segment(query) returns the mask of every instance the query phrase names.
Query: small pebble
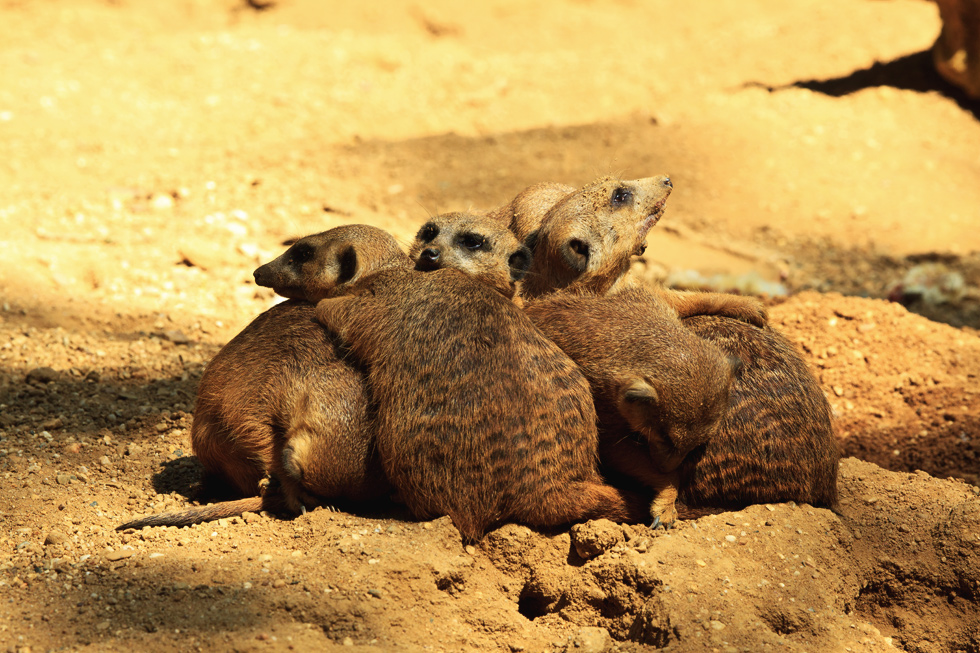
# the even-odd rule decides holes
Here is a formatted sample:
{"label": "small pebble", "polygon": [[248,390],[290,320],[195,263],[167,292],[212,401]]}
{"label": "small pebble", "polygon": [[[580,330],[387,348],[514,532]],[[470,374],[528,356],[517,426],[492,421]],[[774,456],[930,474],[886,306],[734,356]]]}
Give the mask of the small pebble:
{"label": "small pebble", "polygon": [[163,336],[172,343],[179,345],[185,345],[191,342],[189,338],[180,330],[168,330],[163,332]]}
{"label": "small pebble", "polygon": [[104,555],[108,561],[116,561],[128,558],[134,555],[135,551],[131,549],[119,549],[121,550],[108,552]]}
{"label": "small pebble", "polygon": [[610,634],[606,628],[598,627],[581,627],[572,638],[571,643],[568,650],[580,653],[602,653],[607,650],[611,642]]}
{"label": "small pebble", "polygon": [[58,530],[51,530],[47,535],[44,541],[44,545],[55,545],[64,543],[67,539],[67,535],[62,532]]}
{"label": "small pebble", "polygon": [[60,377],[57,371],[50,367],[40,367],[31,370],[26,374],[25,381],[28,383],[33,383],[46,384],[55,381]]}
{"label": "small pebble", "polygon": [[174,207],[175,201],[172,195],[165,193],[155,193],[151,200],[151,206],[156,210],[167,210]]}

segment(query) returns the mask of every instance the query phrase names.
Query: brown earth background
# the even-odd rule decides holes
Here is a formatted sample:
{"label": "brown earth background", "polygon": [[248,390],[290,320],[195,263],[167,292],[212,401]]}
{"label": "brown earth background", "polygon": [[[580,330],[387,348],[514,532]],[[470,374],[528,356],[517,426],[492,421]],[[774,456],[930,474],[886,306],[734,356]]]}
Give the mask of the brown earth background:
{"label": "brown earth background", "polygon": [[[328,2],[283,0],[262,11],[233,0],[0,1],[0,649],[11,651],[81,650],[644,651],[980,651],[980,125],[980,106],[939,80],[927,52],[941,29],[937,7],[921,0],[543,1]],[[686,521],[670,532],[598,522],[549,533],[508,525],[466,549],[448,519],[419,524],[395,509],[378,515],[318,510],[291,521],[259,514],[188,528],[116,533],[113,526],[135,515],[189,505],[200,470],[188,446],[195,387],[206,361],[274,298],[251,282],[251,270],[281,252],[285,240],[354,221],[388,228],[405,244],[430,213],[497,206],[531,183],[547,180],[581,185],[604,173],[634,178],[669,172],[676,189],[635,273],[647,278],[767,295],[774,324],[800,346],[832,402],[843,447],[841,512],[780,503]]]}

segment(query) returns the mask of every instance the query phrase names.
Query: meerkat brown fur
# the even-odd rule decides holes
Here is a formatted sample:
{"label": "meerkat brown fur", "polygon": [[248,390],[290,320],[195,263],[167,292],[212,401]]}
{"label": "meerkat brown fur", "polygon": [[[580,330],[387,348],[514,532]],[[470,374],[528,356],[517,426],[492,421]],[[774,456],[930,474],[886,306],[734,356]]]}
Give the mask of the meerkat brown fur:
{"label": "meerkat brown fur", "polygon": [[554,182],[541,182],[528,187],[517,195],[507,204],[487,213],[487,217],[506,225],[519,241],[524,242],[532,233],[538,229],[545,216],[552,207],[567,196],[577,191],[574,187]]}
{"label": "meerkat brown fur", "polygon": [[427,272],[395,270],[379,272],[350,290],[351,296],[328,299],[317,304],[317,316],[369,370],[369,386],[376,405],[376,437],[385,472],[413,513],[421,519],[449,514],[465,539],[478,540],[493,525],[509,519],[535,526],[551,526],[601,517],[623,522],[634,515],[627,497],[604,482],[597,470],[597,438],[594,407],[588,383],[571,360],[537,330],[523,312],[497,290],[452,268]]}
{"label": "meerkat brown fur", "polygon": [[[650,513],[655,523],[670,523],[675,520],[678,482],[676,471],[689,452],[710,442],[717,433],[727,411],[733,364],[719,348],[702,340],[684,326],[673,309],[647,288],[635,287],[602,297],[557,293],[528,303],[525,310],[537,327],[575,361],[591,384],[600,428],[600,456],[618,472],[640,477],[656,490]],[[640,435],[647,455],[639,458],[631,449],[638,443],[632,432]],[[655,474],[632,468],[638,459]]]}
{"label": "meerkat brown fur", "polygon": [[752,503],[794,501],[835,509],[838,501],[837,480],[840,449],[833,430],[830,406],[815,377],[793,344],[772,327],[758,328],[739,321],[716,316],[696,316],[684,319],[684,324],[701,338],[742,361],[735,371],[727,413],[718,434],[700,450],[693,451],[681,466],[681,498],[688,506],[741,507]]}
{"label": "meerkat brown fur", "polygon": [[[384,231],[364,225],[347,225],[300,239],[281,256],[256,270],[256,281],[294,299],[275,306],[260,315],[224,347],[208,365],[199,385],[192,429],[192,448],[205,470],[205,486],[221,485],[249,498],[136,520],[119,528],[153,525],[182,525],[272,507],[297,512],[323,498],[365,500],[385,494],[389,489],[374,450],[367,412],[369,402],[362,373],[339,356],[334,341],[314,317],[315,301],[360,279],[365,273],[393,266],[407,267],[408,261],[395,240]],[[252,497],[260,491],[260,483],[269,473],[276,478],[282,497]]]}

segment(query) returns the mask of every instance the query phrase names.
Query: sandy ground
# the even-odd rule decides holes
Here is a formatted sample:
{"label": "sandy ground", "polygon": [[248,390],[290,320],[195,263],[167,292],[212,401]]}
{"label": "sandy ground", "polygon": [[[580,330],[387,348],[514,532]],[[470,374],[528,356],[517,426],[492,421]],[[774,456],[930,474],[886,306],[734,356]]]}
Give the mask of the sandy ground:
{"label": "sandy ground", "polygon": [[[676,651],[980,651],[980,121],[980,108],[940,81],[928,62],[940,23],[935,5],[919,0],[798,2],[548,1],[328,3],[284,0],[261,12],[231,0],[179,0],[167,3],[2,0],[0,7],[0,648],[8,650],[264,650],[638,651],[661,647]],[[669,172],[676,189],[635,273],[679,285],[736,289],[768,296],[774,324],[799,345],[832,402],[843,449],[840,514],[804,505],[768,505],[687,521],[668,532],[596,522],[550,533],[509,525],[465,549],[448,519],[418,524],[395,507],[376,514],[316,511],[291,521],[259,514],[188,528],[117,534],[113,526],[133,516],[189,504],[201,471],[188,443],[196,385],[208,359],[273,298],[251,282],[251,270],[280,252],[284,240],[352,221],[381,225],[406,243],[430,213],[500,205],[528,184],[548,180],[580,185],[604,173],[634,178]]]}

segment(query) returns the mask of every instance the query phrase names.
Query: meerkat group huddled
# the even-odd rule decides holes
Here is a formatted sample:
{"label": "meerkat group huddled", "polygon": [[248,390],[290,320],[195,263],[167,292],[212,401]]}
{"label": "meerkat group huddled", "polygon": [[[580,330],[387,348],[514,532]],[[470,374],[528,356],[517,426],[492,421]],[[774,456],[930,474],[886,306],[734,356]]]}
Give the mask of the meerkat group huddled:
{"label": "meerkat group huddled", "polygon": [[434,217],[422,226],[406,255],[387,232],[361,225],[341,227],[298,240],[280,257],[256,270],[255,281],[290,299],[260,315],[216,355],[201,378],[192,430],[192,447],[205,469],[205,488],[223,488],[246,498],[130,521],[119,528],[183,525],[265,508],[299,513],[322,503],[369,500],[392,495],[421,520],[449,514],[465,539],[477,541],[491,528],[509,520],[547,528],[595,518],[670,525],[678,516],[675,500],[695,508],[735,508],[758,502],[795,501],[835,508],[839,450],[832,431],[829,405],[812,374],[792,344],[768,325],[764,305],[757,299],[719,293],[686,293],[636,284],[628,274],[632,258],[643,253],[647,234],[660,218],[673,186],[667,176],[628,181],[605,177],[580,189],[553,183],[531,186],[499,209],[480,214],[454,213]]}

